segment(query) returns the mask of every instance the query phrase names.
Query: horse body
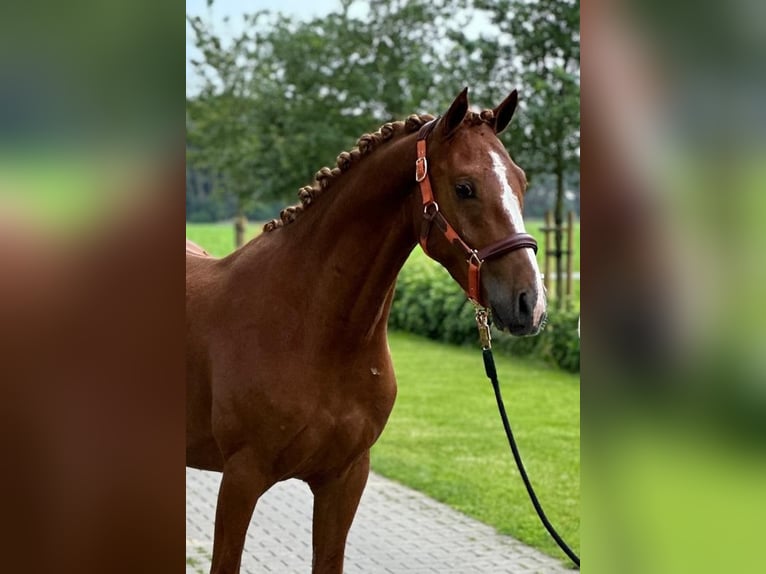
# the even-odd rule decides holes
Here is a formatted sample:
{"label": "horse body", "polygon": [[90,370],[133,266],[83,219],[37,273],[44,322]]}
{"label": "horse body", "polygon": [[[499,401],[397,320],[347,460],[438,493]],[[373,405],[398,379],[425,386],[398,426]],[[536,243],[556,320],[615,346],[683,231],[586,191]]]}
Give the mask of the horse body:
{"label": "horse body", "polygon": [[[331,190],[312,200],[318,205],[300,214],[301,221],[261,235],[226,258],[214,259],[187,247],[187,466],[223,472],[216,515],[212,573],[237,572],[248,524],[259,496],[278,481],[296,477],[307,482],[314,493],[313,573],[342,573],[345,540],[369,472],[369,450],[382,432],[394,404],[396,383],[387,341],[386,326],[397,274],[417,242],[422,211],[413,176],[416,154],[414,132],[392,136],[350,170],[337,173]],[[460,282],[465,280],[462,262],[445,241],[432,252]],[[526,260],[514,256],[511,266],[517,269]],[[493,275],[488,282],[488,290],[498,278]]]}
{"label": "horse body", "polygon": [[[382,288],[351,281],[360,271],[347,269],[307,247],[301,261],[279,256],[264,234],[234,258],[219,260],[197,258],[188,262],[187,304],[189,465],[220,471],[224,460],[243,447],[242,436],[259,445],[259,460],[268,462],[262,470],[275,481],[294,476],[307,479],[328,466],[333,454],[319,452],[327,445],[344,445],[346,451],[338,465],[369,447],[381,431],[393,403],[395,384],[386,342],[386,316],[393,292],[393,283]],[[326,275],[348,276],[349,282],[331,298],[305,293],[301,282],[307,276],[322,284]],[[373,255],[361,253],[347,264],[375,263]],[[312,468],[311,461],[318,456],[320,469]]]}

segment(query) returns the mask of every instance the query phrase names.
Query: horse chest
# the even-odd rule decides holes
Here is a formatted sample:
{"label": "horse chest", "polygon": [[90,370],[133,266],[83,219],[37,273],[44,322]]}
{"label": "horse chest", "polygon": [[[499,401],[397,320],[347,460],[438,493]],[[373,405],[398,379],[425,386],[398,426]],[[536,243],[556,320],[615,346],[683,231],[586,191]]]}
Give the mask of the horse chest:
{"label": "horse chest", "polygon": [[352,443],[358,440],[368,447],[376,440],[386,423],[393,406],[396,392],[395,379],[381,373],[371,374],[367,377],[354,379],[350,382],[343,381],[326,389],[324,396],[326,400],[317,409],[317,413],[322,413],[329,441]]}
{"label": "horse chest", "polygon": [[382,374],[376,377],[374,388],[368,381],[355,382],[356,388],[349,383],[341,393],[340,387],[326,386],[317,396],[322,398],[314,405],[302,411],[299,416],[292,419],[294,433],[289,442],[281,449],[276,464],[278,475],[306,478],[318,473],[331,472],[344,468],[373,445],[383,430],[393,406],[396,390],[394,377],[378,379]]}

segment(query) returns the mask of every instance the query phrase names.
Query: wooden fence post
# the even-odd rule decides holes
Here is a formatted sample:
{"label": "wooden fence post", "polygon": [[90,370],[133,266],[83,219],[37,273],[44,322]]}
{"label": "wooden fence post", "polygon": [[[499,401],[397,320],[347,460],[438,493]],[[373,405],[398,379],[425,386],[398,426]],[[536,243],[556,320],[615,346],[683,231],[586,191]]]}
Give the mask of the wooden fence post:
{"label": "wooden fence post", "polygon": [[573,211],[570,210],[567,215],[567,248],[566,252],[567,262],[566,267],[567,271],[566,284],[566,294],[567,306],[571,306],[572,294],[572,277],[573,273],[572,269],[573,249],[573,225],[574,221],[573,216]]}
{"label": "wooden fence post", "polygon": [[550,292],[550,242],[549,238],[553,225],[552,221],[553,217],[551,211],[546,211],[545,216],[545,225],[542,230],[544,233],[544,285],[547,292]]}

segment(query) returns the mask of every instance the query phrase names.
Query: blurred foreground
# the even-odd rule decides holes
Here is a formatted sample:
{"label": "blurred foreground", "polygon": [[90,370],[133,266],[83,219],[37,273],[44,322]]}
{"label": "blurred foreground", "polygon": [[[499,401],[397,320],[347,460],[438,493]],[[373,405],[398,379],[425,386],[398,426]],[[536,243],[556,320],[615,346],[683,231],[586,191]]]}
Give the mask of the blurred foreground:
{"label": "blurred foreground", "polygon": [[754,2],[671,4],[599,1],[583,5],[583,132],[582,173],[583,203],[582,374],[583,562],[587,572],[761,572],[759,527],[766,504],[766,369],[764,236],[762,230],[766,192],[766,81],[762,60],[766,42],[764,6]]}
{"label": "blurred foreground", "polygon": [[164,573],[184,568],[183,377],[183,259],[179,256],[183,231],[183,110],[172,101],[183,102],[182,6],[144,2],[127,3],[84,1],[72,3],[6,3],[0,22],[0,294],[0,451],[4,453],[1,479],[0,548],[3,572],[89,572]]}

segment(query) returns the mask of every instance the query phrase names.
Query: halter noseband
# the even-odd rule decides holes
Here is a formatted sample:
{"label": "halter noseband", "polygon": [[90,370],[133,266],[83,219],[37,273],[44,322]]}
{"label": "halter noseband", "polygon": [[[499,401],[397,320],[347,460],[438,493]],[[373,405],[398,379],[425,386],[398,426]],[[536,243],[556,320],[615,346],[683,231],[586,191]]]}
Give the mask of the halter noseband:
{"label": "halter noseband", "polygon": [[420,244],[424,252],[430,256],[427,247],[428,240],[432,226],[434,222],[448,241],[464,252],[468,266],[468,285],[466,292],[469,299],[476,304],[486,307],[481,299],[480,286],[480,270],[484,261],[518,249],[532,248],[536,254],[538,248],[536,240],[530,235],[526,233],[516,233],[478,250],[472,248],[466,244],[441,213],[433,193],[428,172],[428,164],[426,154],[426,139],[433,130],[438,120],[437,118],[423,125],[418,133],[417,140],[416,178],[421,192],[423,207],[423,220],[420,236]]}

